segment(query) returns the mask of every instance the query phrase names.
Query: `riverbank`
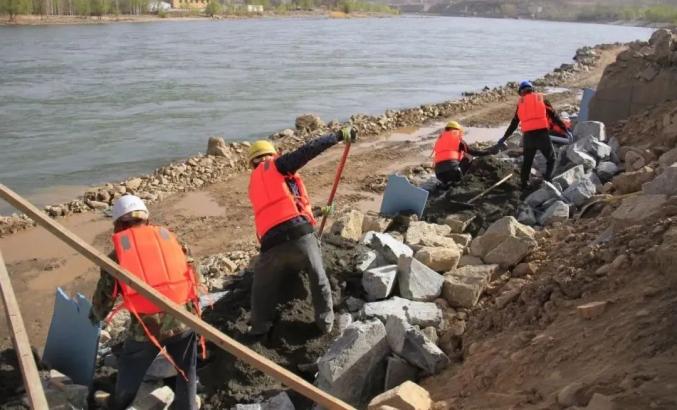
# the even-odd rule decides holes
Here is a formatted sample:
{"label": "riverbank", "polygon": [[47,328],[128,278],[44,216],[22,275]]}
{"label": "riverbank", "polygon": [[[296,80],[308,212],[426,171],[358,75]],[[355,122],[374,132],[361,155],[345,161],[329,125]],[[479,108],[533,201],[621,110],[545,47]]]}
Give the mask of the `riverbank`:
{"label": "riverbank", "polygon": [[9,21],[6,15],[0,21],[0,26],[35,26],[58,25],[82,25],[128,23],[172,22],[238,20],[269,18],[348,18],[379,18],[396,17],[397,14],[362,12],[358,12],[347,14],[342,12],[322,10],[300,11],[295,10],[282,12],[267,11],[263,13],[245,13],[217,15],[213,17],[204,15],[169,13],[161,15],[156,14],[132,15],[83,16],[50,16],[22,15],[16,16],[14,21]]}
{"label": "riverbank", "polygon": [[[126,193],[134,193],[150,203],[160,201],[172,193],[196,190],[206,185],[221,181],[233,174],[246,169],[245,157],[249,142],[232,142],[223,146],[216,155],[199,155],[158,168],[150,174],[115,183],[110,183],[87,189],[81,197],[67,202],[49,205],[44,208],[46,213],[53,217],[61,217],[108,208],[116,198]],[[270,135],[283,149],[291,149],[320,134],[332,131],[349,124],[358,128],[363,135],[370,136],[396,129],[422,125],[425,121],[447,117],[472,110],[485,104],[502,101],[514,95],[516,84],[510,83],[500,87],[464,93],[465,97],[457,100],[398,110],[388,110],[380,116],[354,114],[347,123],[342,124],[335,121],[325,124],[310,117],[300,118],[295,125],[297,129],[286,129]],[[539,86],[558,87],[575,78],[578,74],[588,72],[598,61],[602,51],[615,47],[610,44],[593,47],[584,47],[576,51],[573,64],[564,64],[534,82]],[[32,221],[21,214],[7,217],[0,216],[0,237],[32,226]]]}
{"label": "riverbank", "polygon": [[[154,222],[167,225],[189,244],[196,259],[218,254],[225,255],[239,265],[246,265],[257,246],[253,228],[253,220],[247,198],[248,173],[244,158],[248,144],[244,143],[219,144],[226,156],[200,155],[159,168],[151,174],[101,186],[88,191],[83,198],[60,206],[64,215],[57,217],[58,221],[99,249],[110,251],[110,220],[100,210],[123,192],[133,192],[147,199]],[[353,115],[350,122],[360,130],[361,139],[352,150],[349,165],[337,198],[339,210],[348,207],[365,211],[378,209],[383,181],[389,173],[427,163],[434,138],[446,119],[452,117],[467,125],[482,126],[484,130],[470,131],[469,141],[496,140],[514,113],[515,83],[481,91],[462,99],[399,110],[390,110],[379,116]],[[7,262],[32,342],[42,347],[48,329],[55,287],[59,286],[68,291],[91,295],[98,278],[98,268],[40,228],[30,228],[31,221],[11,216],[0,221],[5,237],[0,238],[0,246]],[[579,49],[576,61],[537,80],[539,86],[563,87],[572,89],[549,96],[559,108],[577,102],[577,88],[596,85],[604,68],[624,48],[618,44]],[[322,204],[330,189],[340,151],[333,148],[308,165],[303,172],[310,193],[316,204]],[[341,123],[315,124],[307,117],[299,122],[299,129],[288,129],[272,135],[277,145],[286,151],[316,136],[341,127]],[[2,332],[2,346],[11,343],[6,332]],[[0,328],[5,328],[1,317]]]}

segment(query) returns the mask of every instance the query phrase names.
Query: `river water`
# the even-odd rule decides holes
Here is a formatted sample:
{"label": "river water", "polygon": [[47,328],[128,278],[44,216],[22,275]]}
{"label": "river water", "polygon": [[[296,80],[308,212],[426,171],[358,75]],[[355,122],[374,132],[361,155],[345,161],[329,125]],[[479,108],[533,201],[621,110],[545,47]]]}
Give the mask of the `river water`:
{"label": "river water", "polygon": [[650,29],[603,25],[464,18],[407,16],[398,18],[337,20],[313,18],[167,22],[69,26],[0,27],[0,181],[40,202],[71,199],[85,185],[120,180],[128,176],[145,173],[166,162],[205,150],[208,136],[218,135],[237,140],[255,138],[292,125],[297,114],[315,112],[325,120],[344,119],[357,112],[378,114],[386,110],[458,98],[462,92],[540,76],[562,63],[570,62],[576,48],[597,43],[649,39]]}

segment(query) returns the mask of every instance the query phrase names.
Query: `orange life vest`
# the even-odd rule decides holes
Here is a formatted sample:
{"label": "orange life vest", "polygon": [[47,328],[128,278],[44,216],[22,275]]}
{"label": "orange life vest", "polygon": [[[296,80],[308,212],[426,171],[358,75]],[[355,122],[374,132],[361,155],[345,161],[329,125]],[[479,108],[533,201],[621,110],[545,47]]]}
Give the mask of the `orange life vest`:
{"label": "orange life vest", "polygon": [[459,161],[463,159],[464,153],[460,149],[463,136],[462,131],[454,129],[448,131],[444,131],[438,138],[434,148],[434,165],[444,161],[454,160]]}
{"label": "orange life vest", "polygon": [[[299,216],[304,216],[313,226],[317,222],[313,216],[311,206],[307,192],[301,177],[296,173],[292,175],[284,175],[277,170],[274,157],[261,163],[252,173],[248,190],[255,217],[256,233],[260,240],[271,228]],[[290,182],[296,186],[298,193],[293,193],[289,187]]]}
{"label": "orange life vest", "polygon": [[520,123],[521,131],[526,132],[548,128],[548,120],[544,98],[542,94],[532,92],[520,97],[518,104],[517,113]]}
{"label": "orange life vest", "polygon": [[[114,234],[113,241],[119,264],[159,292],[177,304],[184,305],[191,301],[196,301],[198,297],[195,275],[187,260],[183,251],[175,236],[163,227],[145,225],[128,229]],[[123,282],[118,281],[123,299],[123,304],[130,312],[141,314],[154,314],[163,311],[136,291]]]}
{"label": "orange life vest", "polygon": [[[562,129],[559,125],[549,119],[549,129],[554,133],[558,135],[563,135],[566,133],[566,129]],[[571,125],[571,120],[569,119],[563,119],[562,121],[568,129]]]}

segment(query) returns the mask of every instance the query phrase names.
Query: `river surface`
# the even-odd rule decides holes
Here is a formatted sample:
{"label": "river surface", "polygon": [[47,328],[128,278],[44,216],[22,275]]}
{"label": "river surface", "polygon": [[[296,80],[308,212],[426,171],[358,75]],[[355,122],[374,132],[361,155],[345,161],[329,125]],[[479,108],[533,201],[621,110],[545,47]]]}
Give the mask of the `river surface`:
{"label": "river surface", "polygon": [[462,92],[540,76],[571,59],[578,46],[649,38],[650,29],[604,25],[443,17],[408,17],[337,20],[315,18],[166,22],[68,26],[0,27],[0,181],[41,203],[71,199],[84,186],[146,173],[161,164],[205,150],[208,137],[217,135],[236,140],[257,138],[292,125],[296,116],[307,111],[319,114],[324,120],[345,119],[355,113],[381,114],[385,109],[406,107],[458,98]]}

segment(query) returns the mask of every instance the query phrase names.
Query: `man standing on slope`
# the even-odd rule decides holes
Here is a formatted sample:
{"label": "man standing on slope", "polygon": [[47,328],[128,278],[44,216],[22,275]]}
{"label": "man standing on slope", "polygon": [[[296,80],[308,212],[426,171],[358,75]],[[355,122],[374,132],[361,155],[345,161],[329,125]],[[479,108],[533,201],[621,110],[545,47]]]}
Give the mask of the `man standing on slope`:
{"label": "man standing on slope", "polygon": [[250,335],[266,335],[272,326],[274,313],[278,300],[280,286],[291,276],[304,269],[308,274],[310,283],[316,323],[322,332],[329,333],[333,326],[334,317],[331,290],[324,268],[318,239],[314,233],[315,221],[307,191],[301,178],[296,172],[304,165],[327,149],[341,141],[348,143],[354,142],[357,136],[356,130],[346,126],[341,131],[320,137],[289,153],[280,156],[268,140],[257,140],[250,149],[248,158],[252,169],[249,186],[249,196],[255,216],[256,233],[261,245],[261,253],[255,265],[251,297]]}
{"label": "man standing on slope", "polygon": [[547,182],[551,179],[555,163],[555,153],[549,135],[549,119],[561,128],[566,129],[565,125],[553,109],[548,109],[544,95],[535,92],[532,83],[528,81],[521,81],[518,91],[520,96],[515,115],[504,135],[496,145],[496,151],[508,148],[504,141],[512,135],[519,123],[523,136],[523,162],[521,172],[521,184],[523,195],[525,195],[530,176],[531,169],[536,152],[540,151],[546,158],[546,170],[544,178]]}
{"label": "man standing on slope", "polygon": [[467,155],[474,156],[483,156],[488,154],[486,152],[472,149],[463,141],[464,129],[457,121],[449,121],[446,125],[444,130],[440,135],[437,140],[433,150],[434,158],[434,168],[437,179],[446,185],[459,181],[462,177],[469,169],[472,158]]}
{"label": "man standing on slope", "polygon": [[[118,371],[115,389],[107,408],[114,410],[124,410],[132,404],[146,372],[159,352],[163,352],[179,373],[176,379],[174,407],[180,409],[197,410],[196,389],[197,338],[195,333],[179,320],[157,307],[126,284],[118,281],[102,270],[93,299],[89,319],[96,325],[107,317],[114,307],[118,294],[122,295],[123,307],[131,312],[131,325],[118,360]],[[116,201],[112,209],[114,229],[113,240],[115,250],[109,257],[162,294],[191,312],[199,314],[197,279],[181,245],[173,234],[163,227],[149,225],[148,220],[148,210],[141,199],[132,195],[125,195]]]}

